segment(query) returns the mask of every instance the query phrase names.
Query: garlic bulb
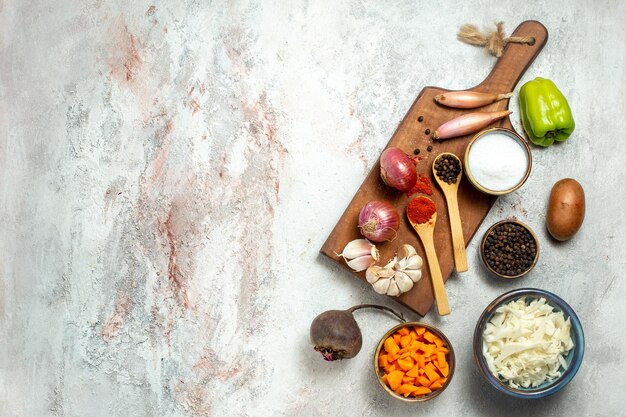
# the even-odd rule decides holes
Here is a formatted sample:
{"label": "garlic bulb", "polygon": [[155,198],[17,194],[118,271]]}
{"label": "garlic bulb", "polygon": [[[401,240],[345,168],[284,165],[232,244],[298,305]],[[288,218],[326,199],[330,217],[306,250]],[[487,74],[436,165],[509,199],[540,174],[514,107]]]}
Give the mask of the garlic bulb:
{"label": "garlic bulb", "polygon": [[416,282],[420,280],[422,275],[421,270],[423,263],[422,259],[417,253],[414,247],[405,243],[398,250],[395,257],[391,260],[383,267],[375,265],[370,266],[366,271],[366,279],[372,286],[377,293],[393,296],[397,296],[410,290]]}
{"label": "garlic bulb", "polygon": [[374,245],[365,239],[357,239],[348,243],[344,248],[341,254],[334,253],[338,256],[342,257],[350,268],[357,272],[365,270],[379,260],[379,252],[375,245]]}

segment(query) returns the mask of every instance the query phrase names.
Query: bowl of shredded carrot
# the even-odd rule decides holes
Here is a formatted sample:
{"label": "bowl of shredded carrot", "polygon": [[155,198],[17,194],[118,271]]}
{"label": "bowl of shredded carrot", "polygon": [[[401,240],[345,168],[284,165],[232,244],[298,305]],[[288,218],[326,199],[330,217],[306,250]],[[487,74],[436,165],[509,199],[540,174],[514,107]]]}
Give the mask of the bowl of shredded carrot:
{"label": "bowl of shredded carrot", "polygon": [[455,358],[454,351],[450,342],[444,334],[433,326],[419,322],[406,322],[398,325],[389,330],[381,339],[375,352],[374,367],[378,381],[385,391],[395,398],[407,402],[421,402],[429,400],[439,395],[449,384],[454,373],[455,365]]}

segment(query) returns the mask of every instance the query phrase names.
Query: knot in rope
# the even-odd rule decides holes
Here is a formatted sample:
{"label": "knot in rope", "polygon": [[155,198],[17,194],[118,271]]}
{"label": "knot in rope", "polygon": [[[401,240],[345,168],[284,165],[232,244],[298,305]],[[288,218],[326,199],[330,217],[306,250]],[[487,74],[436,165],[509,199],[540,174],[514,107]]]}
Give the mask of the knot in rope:
{"label": "knot in rope", "polygon": [[516,43],[532,45],[536,42],[534,37],[506,37],[503,28],[503,22],[498,22],[496,25],[496,31],[484,33],[479,30],[475,25],[467,24],[462,26],[457,34],[457,38],[462,42],[481,47],[485,47],[494,56],[499,57],[502,55],[504,48],[508,43]]}

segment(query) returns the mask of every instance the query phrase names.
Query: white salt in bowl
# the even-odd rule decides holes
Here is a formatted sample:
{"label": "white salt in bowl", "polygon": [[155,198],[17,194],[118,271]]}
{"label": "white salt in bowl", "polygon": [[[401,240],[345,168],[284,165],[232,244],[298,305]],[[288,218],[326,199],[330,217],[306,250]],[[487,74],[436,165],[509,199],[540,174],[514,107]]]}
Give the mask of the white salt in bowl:
{"label": "white salt in bowl", "polygon": [[464,159],[464,167],[469,180],[478,190],[491,195],[502,195],[512,193],[523,185],[530,175],[532,164],[531,150],[527,142],[513,130],[502,128],[492,128],[480,132],[472,138],[466,149]]}

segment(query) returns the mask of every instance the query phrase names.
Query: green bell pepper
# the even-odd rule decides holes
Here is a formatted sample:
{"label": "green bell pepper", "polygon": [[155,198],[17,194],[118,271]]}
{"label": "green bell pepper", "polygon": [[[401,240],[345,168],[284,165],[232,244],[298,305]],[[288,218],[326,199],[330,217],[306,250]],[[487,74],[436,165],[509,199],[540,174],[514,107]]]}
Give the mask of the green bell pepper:
{"label": "green bell pepper", "polygon": [[553,82],[539,77],[522,85],[519,94],[520,109],[523,127],[532,143],[539,146],[547,147],[553,144],[555,140],[561,142],[566,140],[574,130],[575,126],[571,111],[566,99]]}

